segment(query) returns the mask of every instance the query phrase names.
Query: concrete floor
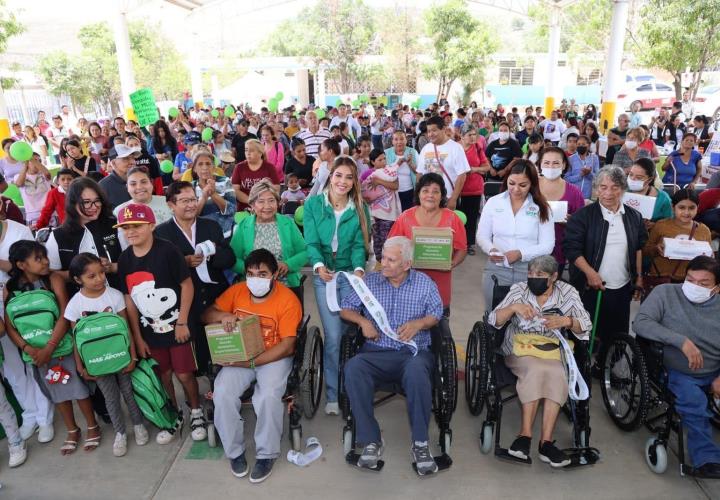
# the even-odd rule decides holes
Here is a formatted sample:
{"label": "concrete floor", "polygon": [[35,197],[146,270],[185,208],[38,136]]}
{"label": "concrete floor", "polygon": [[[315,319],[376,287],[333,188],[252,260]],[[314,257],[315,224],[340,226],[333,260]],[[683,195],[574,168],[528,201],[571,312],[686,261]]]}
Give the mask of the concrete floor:
{"label": "concrete floor", "polygon": [[[41,445],[34,439],[29,443],[29,457],[26,465],[14,470],[7,469],[5,451],[0,449],[0,498],[5,499],[165,499],[234,498],[251,496],[256,500],[286,498],[405,499],[463,498],[642,499],[720,499],[720,481],[700,481],[679,475],[677,458],[671,453],[668,471],[663,476],[650,472],[644,461],[644,444],[650,433],[643,429],[633,433],[624,433],[614,426],[605,412],[598,387],[593,391],[591,444],[602,452],[599,464],[584,469],[555,471],[537,460],[530,466],[511,464],[480,454],[477,437],[483,417],[472,417],[467,410],[461,385],[457,411],[453,418],[454,441],[451,453],[454,463],[452,468],[433,477],[420,479],[411,471],[409,460],[409,432],[403,400],[396,398],[379,407],[376,412],[386,441],[385,468],[379,473],[360,471],[345,464],[342,456],[341,419],[320,413],[312,420],[303,422],[304,437],[317,436],[324,448],[323,456],[308,468],[300,468],[287,462],[283,456],[277,463],[272,476],[264,484],[254,485],[230,475],[229,466],[220,449],[209,449],[206,443],[193,443],[186,429],[181,439],[161,448],[152,441],[143,448],[136,447],[131,435],[128,454],[122,458],[112,457],[113,432],[110,426],[104,425],[104,442],[94,453],[77,452],[73,456],[61,457],[59,450],[64,434],[60,421],[56,423],[57,437],[51,444]],[[451,325],[459,347],[459,357],[464,359],[463,346],[473,323],[482,317],[484,306],[480,291],[483,258],[473,255],[455,272],[454,295]],[[505,408],[502,443],[508,447],[519,425],[519,408],[513,402]],[[555,432],[559,447],[570,446],[570,424],[562,417]],[[308,286],[306,304],[312,317],[311,324],[319,324]],[[243,410],[249,429],[254,429],[254,415],[250,407]],[[434,421],[431,425],[431,439],[438,439]],[[289,440],[283,439],[283,454],[289,449]],[[254,456],[251,443],[247,457]],[[536,456],[536,440],[531,453]]]}

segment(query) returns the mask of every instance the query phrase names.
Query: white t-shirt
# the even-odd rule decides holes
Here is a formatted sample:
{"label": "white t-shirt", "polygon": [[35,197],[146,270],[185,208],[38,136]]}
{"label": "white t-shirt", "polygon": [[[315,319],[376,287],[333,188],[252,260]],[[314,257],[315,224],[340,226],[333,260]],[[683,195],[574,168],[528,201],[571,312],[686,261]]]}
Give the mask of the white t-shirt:
{"label": "white t-shirt", "polygon": [[[62,266],[57,242],[55,238],[55,232],[51,233],[49,238],[45,245],[48,253],[49,263],[50,270],[61,270]],[[95,243],[91,233],[87,228],[84,228],[83,236],[77,253],[89,252],[99,257],[99,253],[95,245]]]}
{"label": "white t-shirt", "polygon": [[[439,174],[444,179],[448,197],[452,194],[457,178],[461,175],[470,172],[470,167],[463,147],[458,143],[448,139],[444,144],[436,146],[432,143],[425,144],[418,157],[417,173],[424,174],[432,172]],[[438,162],[438,157],[442,165],[443,169]],[[437,157],[434,149],[437,148]]]}
{"label": "white t-shirt", "polygon": [[600,204],[603,217],[609,224],[605,249],[598,273],[605,282],[606,289],[619,289],[626,285],[630,280],[630,272],[628,266],[628,250],[627,237],[624,226],[623,217],[625,210],[622,203],[618,212],[612,213]]}
{"label": "white t-shirt", "polygon": [[[22,240],[34,240],[31,230],[27,226],[20,224],[12,220],[6,220],[7,224],[7,229],[0,243],[0,260],[9,260],[9,250],[13,243]],[[0,295],[1,297],[5,285],[9,278],[9,274],[0,269]],[[4,313],[4,305],[3,301],[0,301],[0,313]]]}
{"label": "white t-shirt", "polygon": [[111,312],[116,314],[126,309],[123,293],[111,287],[107,287],[101,296],[94,298],[87,297],[80,291],[75,294],[69,301],[66,307],[64,316],[68,321],[75,322],[89,314],[86,313]]}
{"label": "white t-shirt", "polygon": [[546,118],[540,125],[543,131],[544,139],[549,140],[553,142],[559,142],[562,134],[565,130],[566,127],[561,119],[551,120]]}

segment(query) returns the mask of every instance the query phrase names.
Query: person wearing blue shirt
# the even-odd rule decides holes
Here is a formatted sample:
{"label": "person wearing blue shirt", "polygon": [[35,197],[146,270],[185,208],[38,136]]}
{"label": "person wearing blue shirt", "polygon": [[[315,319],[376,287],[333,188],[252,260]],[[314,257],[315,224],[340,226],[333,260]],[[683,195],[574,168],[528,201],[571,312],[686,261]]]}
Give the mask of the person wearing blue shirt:
{"label": "person wearing blue shirt", "polygon": [[201,142],[200,134],[196,132],[190,132],[184,136],[183,140],[186,150],[177,154],[175,158],[174,167],[172,176],[175,181],[179,181],[184,172],[192,167],[192,153],[195,146]]}
{"label": "person wearing blue shirt", "polygon": [[[419,475],[431,474],[439,470],[428,448],[429,435],[428,430],[432,405],[432,383],[434,359],[431,349],[431,330],[442,318],[442,302],[436,285],[428,276],[411,268],[413,252],[412,242],[406,236],[387,238],[383,248],[381,272],[370,273],[364,281],[387,316],[389,327],[401,341],[392,338],[382,330],[358,294],[354,289],[342,300],[340,315],[342,319],[357,324],[366,340],[359,353],[345,363],[344,372],[345,386],[357,427],[356,441],[365,447],[356,465],[367,468],[376,468],[383,446],[378,423],[374,416],[373,405],[375,387],[390,383],[400,383],[406,396],[412,437],[412,455]],[[407,341],[413,341],[417,349],[408,345]]]}
{"label": "person wearing blue shirt", "polygon": [[689,132],[684,134],[679,148],[671,153],[667,158],[665,163],[662,168],[665,173],[663,177],[663,183],[668,184],[675,184],[681,187],[688,187],[693,189],[695,184],[699,181],[702,171],[702,155],[695,148],[697,138],[695,134]]}
{"label": "person wearing blue shirt", "polygon": [[600,169],[599,159],[597,155],[590,152],[590,140],[587,136],[581,135],[578,139],[576,152],[569,157],[570,168],[564,178],[568,182],[576,186],[581,190],[585,199],[590,199],[592,194],[592,187],[594,176]]}

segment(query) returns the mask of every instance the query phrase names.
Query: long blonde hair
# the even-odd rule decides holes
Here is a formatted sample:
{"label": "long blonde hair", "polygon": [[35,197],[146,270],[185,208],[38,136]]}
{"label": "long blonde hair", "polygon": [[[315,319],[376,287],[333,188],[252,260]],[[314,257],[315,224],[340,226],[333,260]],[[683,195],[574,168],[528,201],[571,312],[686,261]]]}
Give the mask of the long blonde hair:
{"label": "long blonde hair", "polygon": [[370,252],[370,235],[368,221],[365,215],[363,197],[362,199],[357,165],[352,157],[346,155],[342,155],[337,157],[334,161],[323,189],[326,190],[329,188],[331,179],[334,172],[341,166],[346,166],[350,168],[353,176],[353,186],[348,196],[354,203],[358,216],[365,246],[366,252]]}

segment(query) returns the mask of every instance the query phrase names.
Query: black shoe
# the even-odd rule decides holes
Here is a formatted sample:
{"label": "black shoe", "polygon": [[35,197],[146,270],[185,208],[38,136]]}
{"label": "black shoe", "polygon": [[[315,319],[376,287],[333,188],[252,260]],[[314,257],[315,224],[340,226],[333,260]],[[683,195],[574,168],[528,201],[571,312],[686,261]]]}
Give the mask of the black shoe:
{"label": "black shoe", "polygon": [[561,468],[571,464],[571,459],[566,454],[555,446],[554,442],[544,441],[539,447],[539,457],[541,461],[548,463],[554,468]]}
{"label": "black shoe", "polygon": [[474,246],[468,246],[467,250],[467,254],[472,256],[476,254],[476,252]]}
{"label": "black shoe", "polygon": [[695,476],[697,477],[715,479],[720,479],[720,463],[707,463],[695,469]]}
{"label": "black shoe", "polygon": [[513,442],[508,451],[511,456],[525,460],[529,457],[531,442],[531,438],[526,436],[518,436]]}
{"label": "black shoe", "polygon": [[237,477],[241,478],[247,475],[248,471],[248,465],[245,456],[245,452],[239,456],[230,460],[231,470],[232,474]]}
{"label": "black shoe", "polygon": [[249,481],[252,483],[259,483],[265,480],[271,474],[275,459],[258,459],[256,462],[250,475]]}

